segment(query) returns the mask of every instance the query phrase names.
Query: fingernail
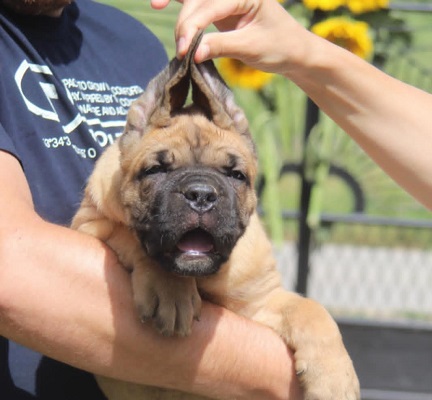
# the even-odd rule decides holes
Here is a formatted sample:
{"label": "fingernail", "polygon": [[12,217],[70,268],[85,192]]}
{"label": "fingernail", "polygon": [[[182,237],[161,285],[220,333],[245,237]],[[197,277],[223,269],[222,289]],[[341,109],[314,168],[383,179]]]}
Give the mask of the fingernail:
{"label": "fingernail", "polygon": [[200,45],[197,51],[198,55],[199,61],[203,61],[207,59],[209,55],[210,51],[210,49],[208,45],[204,43]]}
{"label": "fingernail", "polygon": [[183,56],[186,51],[185,46],[185,39],[184,37],[180,37],[176,44],[176,52],[177,56]]}

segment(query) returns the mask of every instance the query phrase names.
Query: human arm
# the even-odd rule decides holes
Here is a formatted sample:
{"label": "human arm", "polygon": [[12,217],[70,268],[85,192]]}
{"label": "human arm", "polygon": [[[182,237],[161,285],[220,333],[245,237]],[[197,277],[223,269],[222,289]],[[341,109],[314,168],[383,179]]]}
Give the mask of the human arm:
{"label": "human arm", "polygon": [[[196,31],[214,22],[216,26],[224,32],[209,33],[205,35],[197,52],[196,61],[222,56],[236,58],[256,68],[284,75],[302,88],[311,99],[355,140],[376,163],[402,187],[426,206],[432,209],[432,159],[429,154],[432,143],[431,115],[432,105],[432,95],[404,83],[387,75],[370,64],[345,50],[309,32],[292,18],[276,0],[239,0],[228,2],[220,0],[205,0],[197,1],[185,0],[179,16],[176,32],[179,55],[183,55]],[[152,0],[154,8],[164,8],[169,0]]]}
{"label": "human arm", "polygon": [[157,334],[152,327],[142,325],[134,313],[129,276],[118,264],[114,254],[100,241],[72,230],[45,222],[34,211],[29,189],[20,165],[16,159],[8,153],[0,151],[0,334],[51,357],[91,372],[134,382],[182,390],[219,398],[270,399],[298,399],[298,390],[293,375],[292,359],[283,342],[270,329],[253,323],[216,306],[205,304],[200,322],[195,323],[192,335],[187,338],[166,338]]}

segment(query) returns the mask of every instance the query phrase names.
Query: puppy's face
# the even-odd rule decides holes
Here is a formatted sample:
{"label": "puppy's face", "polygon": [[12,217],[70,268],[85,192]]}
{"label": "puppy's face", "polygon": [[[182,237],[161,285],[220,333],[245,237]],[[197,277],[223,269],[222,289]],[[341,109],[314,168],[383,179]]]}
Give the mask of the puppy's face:
{"label": "puppy's face", "polygon": [[252,144],[249,138],[234,131],[220,129],[202,115],[185,114],[175,116],[168,127],[150,129],[141,137],[134,140],[122,161],[124,177],[122,188],[122,201],[128,217],[129,226],[136,234],[145,250],[165,268],[179,275],[203,276],[215,273],[228,258],[237,241],[244,232],[256,205],[254,186],[257,166]]}

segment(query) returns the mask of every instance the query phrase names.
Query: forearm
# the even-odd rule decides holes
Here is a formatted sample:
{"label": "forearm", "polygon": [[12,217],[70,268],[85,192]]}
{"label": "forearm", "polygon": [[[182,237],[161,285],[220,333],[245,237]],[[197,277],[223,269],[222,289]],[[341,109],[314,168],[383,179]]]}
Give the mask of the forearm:
{"label": "forearm", "polygon": [[293,378],[293,368],[291,357],[282,341],[270,330],[234,315],[226,310],[208,304],[204,306],[201,321],[195,323],[192,336],[188,338],[165,338],[156,333],[152,327],[141,324],[134,311],[128,274],[117,263],[112,253],[99,241],[72,230],[32,220],[31,216],[24,213],[21,220],[15,220],[13,229],[6,236],[3,222],[0,253],[0,333],[51,357],[91,372],[140,383],[172,388],[223,398],[275,398],[296,399],[298,389]]}
{"label": "forearm", "polygon": [[299,65],[285,74],[306,92],[320,108],[348,133],[369,155],[379,165],[399,184],[426,206],[432,209],[432,161],[429,150],[432,145],[432,134],[430,113],[432,109],[432,96],[418,89],[408,85],[391,77],[354,55],[324,40],[304,31],[300,34],[305,37],[304,42],[309,50]]}

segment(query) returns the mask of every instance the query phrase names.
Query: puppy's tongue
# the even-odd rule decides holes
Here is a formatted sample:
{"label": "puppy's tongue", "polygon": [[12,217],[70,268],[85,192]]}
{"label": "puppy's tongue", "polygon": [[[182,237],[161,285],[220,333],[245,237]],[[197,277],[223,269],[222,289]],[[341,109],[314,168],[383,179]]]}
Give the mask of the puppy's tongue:
{"label": "puppy's tongue", "polygon": [[213,239],[212,239],[211,235],[203,230],[197,229],[186,233],[180,240],[177,244],[178,249],[183,252],[189,252],[204,253],[212,251],[214,247]]}

